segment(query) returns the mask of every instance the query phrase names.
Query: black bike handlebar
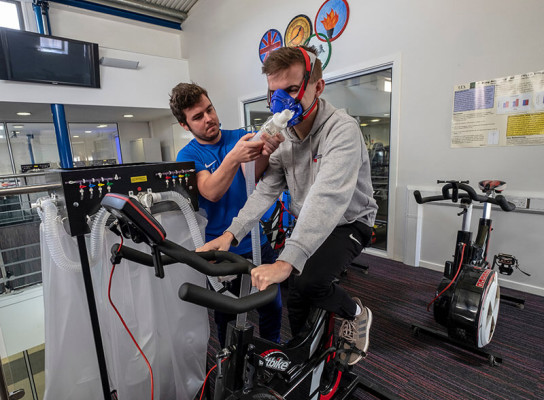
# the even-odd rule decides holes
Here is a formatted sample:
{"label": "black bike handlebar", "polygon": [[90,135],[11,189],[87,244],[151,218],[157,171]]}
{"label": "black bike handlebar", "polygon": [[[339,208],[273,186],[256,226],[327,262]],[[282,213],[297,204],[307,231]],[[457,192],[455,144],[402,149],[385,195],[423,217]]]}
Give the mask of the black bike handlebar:
{"label": "black bike handlebar", "polygon": [[[180,262],[186,264],[205,275],[214,276],[220,276],[236,274],[249,274],[255,266],[243,257],[233,253],[222,251],[193,252],[166,239],[161,243],[156,245],[156,250],[163,254],[160,259],[164,265]],[[275,284],[262,291],[237,299],[185,282],[179,289],[178,294],[181,299],[201,306],[211,308],[226,313],[234,314],[246,312],[263,306],[273,301],[277,294],[278,286]],[[121,257],[148,266],[154,266],[153,257],[150,255],[123,245],[114,244],[111,250],[113,257]]]}
{"label": "black bike handlebar", "polygon": [[214,291],[189,283],[184,283],[180,288],[177,295],[183,300],[205,307],[231,314],[240,314],[263,306],[273,301],[276,297],[278,288],[276,283],[266,289],[241,298],[234,298],[226,296]]}
{"label": "black bike handlebar", "polygon": [[[497,195],[496,198],[478,195],[472,187],[462,182],[447,182],[442,188],[442,195],[436,196],[422,197],[421,193],[418,190],[414,191],[414,195],[415,199],[418,204],[423,204],[428,202],[448,200],[452,200],[452,202],[457,202],[459,198],[465,199],[469,199],[472,201],[477,201],[481,203],[491,203],[500,206],[503,211],[513,211],[516,206],[512,203],[507,201],[505,197],[501,195]],[[463,190],[466,193],[459,193],[459,190]]]}

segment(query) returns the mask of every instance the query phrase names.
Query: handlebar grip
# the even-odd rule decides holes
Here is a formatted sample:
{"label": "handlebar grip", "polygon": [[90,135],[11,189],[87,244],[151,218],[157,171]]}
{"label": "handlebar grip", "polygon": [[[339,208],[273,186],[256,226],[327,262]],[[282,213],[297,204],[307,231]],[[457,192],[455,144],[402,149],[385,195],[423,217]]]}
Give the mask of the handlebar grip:
{"label": "handlebar grip", "polygon": [[516,209],[516,205],[512,203],[507,201],[505,197],[502,195],[498,195],[493,199],[497,202],[495,204],[499,205],[503,211],[512,211]]}
{"label": "handlebar grip", "polygon": [[422,204],[428,202],[445,200],[446,199],[442,196],[431,196],[423,198],[418,190],[416,190],[415,192],[414,190],[414,195],[415,199],[418,204]]}
{"label": "handlebar grip", "polygon": [[[154,265],[153,258],[150,254],[144,253],[138,250],[128,247],[124,245],[119,248],[119,244],[117,243],[112,246],[111,251],[112,256],[115,257],[120,256],[120,257],[143,265],[153,267]],[[163,265],[167,265],[179,262],[178,261],[166,255],[161,255],[161,262]]]}
{"label": "handlebar grip", "polygon": [[271,285],[266,289],[239,299],[229,297],[202,287],[189,283],[184,283],[180,288],[178,292],[179,298],[185,301],[225,313],[232,314],[240,314],[263,306],[273,301],[277,295],[278,285],[276,284]]}
{"label": "handlebar grip", "polygon": [[[253,264],[244,258],[231,253],[218,251],[204,252],[198,252],[190,251],[166,239],[164,242],[157,246],[158,250],[168,256],[182,263],[185,263],[200,272],[210,276],[219,276],[237,274],[248,274],[254,268]],[[213,264],[208,261],[215,260],[221,262]]]}

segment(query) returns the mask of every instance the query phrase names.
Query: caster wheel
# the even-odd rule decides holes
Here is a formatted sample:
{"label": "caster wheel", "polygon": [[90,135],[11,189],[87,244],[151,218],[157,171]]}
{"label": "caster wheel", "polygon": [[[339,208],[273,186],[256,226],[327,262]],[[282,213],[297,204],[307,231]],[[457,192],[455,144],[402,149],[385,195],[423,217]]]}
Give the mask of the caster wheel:
{"label": "caster wheel", "polygon": [[417,327],[412,327],[412,333],[414,337],[420,336],[419,335],[420,329]]}
{"label": "caster wheel", "polygon": [[517,308],[519,308],[521,310],[525,309],[524,308],[524,304],[520,304],[522,303],[518,304],[517,303]]}

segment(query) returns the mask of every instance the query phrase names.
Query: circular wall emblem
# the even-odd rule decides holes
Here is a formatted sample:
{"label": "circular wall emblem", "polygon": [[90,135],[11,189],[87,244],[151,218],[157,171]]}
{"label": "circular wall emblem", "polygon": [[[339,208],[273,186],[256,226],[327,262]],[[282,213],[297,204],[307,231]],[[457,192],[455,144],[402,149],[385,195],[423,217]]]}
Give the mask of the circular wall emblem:
{"label": "circular wall emblem", "polygon": [[298,15],[291,20],[286,29],[284,37],[285,47],[293,47],[298,46],[305,43],[312,34],[313,29],[312,27],[312,23],[309,17],[302,15]]}
{"label": "circular wall emblem", "polygon": [[282,36],[281,36],[280,32],[275,29],[269,29],[263,36],[260,41],[259,46],[259,55],[261,62],[264,62],[270,53],[271,52],[283,46]]}
{"label": "circular wall emblem", "polygon": [[332,50],[332,46],[329,40],[325,34],[318,33],[311,36],[304,44],[310,46],[314,46],[317,50],[317,55],[320,60],[322,64],[322,69],[324,70],[328,64],[330,60]]}
{"label": "circular wall emblem", "polygon": [[[316,15],[314,24],[315,32],[325,34],[331,42],[337,39],[343,32],[347,24],[349,17],[349,6],[346,0],[328,0],[324,2]],[[318,36],[320,40],[322,39]]]}

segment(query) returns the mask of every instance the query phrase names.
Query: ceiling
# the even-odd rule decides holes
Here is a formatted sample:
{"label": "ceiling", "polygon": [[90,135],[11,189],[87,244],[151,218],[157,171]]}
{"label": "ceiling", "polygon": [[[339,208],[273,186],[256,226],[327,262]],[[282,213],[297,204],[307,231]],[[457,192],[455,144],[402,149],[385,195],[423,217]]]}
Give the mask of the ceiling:
{"label": "ceiling", "polygon": [[[169,109],[122,107],[101,106],[79,105],[65,105],[65,114],[67,122],[108,122],[112,123],[125,122],[146,122],[173,115]],[[0,102],[0,123],[5,122],[53,122],[50,104],[24,103]],[[16,113],[21,111],[30,112],[31,116],[18,116]],[[126,114],[132,114],[133,118],[126,118],[122,116]]]}
{"label": "ceiling", "polygon": [[177,22],[178,24],[184,21],[187,17],[188,13],[198,0],[89,0],[85,1],[77,0],[50,0],[54,2],[62,3],[95,11],[111,13],[103,8],[92,6],[95,5],[112,7],[121,10],[161,19]]}
{"label": "ceiling", "polygon": [[[138,3],[141,2],[154,5],[168,9],[174,10],[186,13],[188,13],[192,7],[196,4],[198,0],[141,0],[143,1],[134,0],[134,3]],[[131,3],[131,0],[124,0],[128,3]]]}

